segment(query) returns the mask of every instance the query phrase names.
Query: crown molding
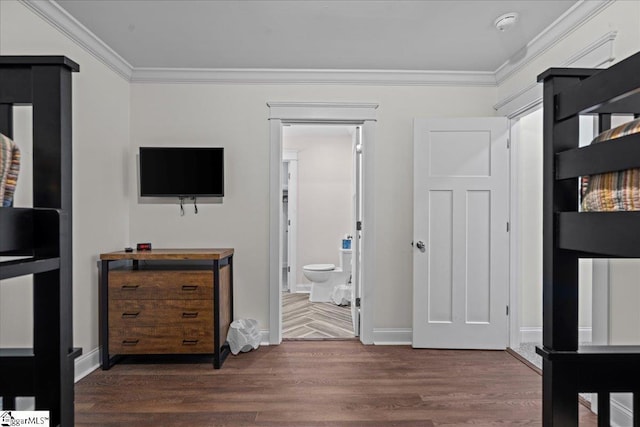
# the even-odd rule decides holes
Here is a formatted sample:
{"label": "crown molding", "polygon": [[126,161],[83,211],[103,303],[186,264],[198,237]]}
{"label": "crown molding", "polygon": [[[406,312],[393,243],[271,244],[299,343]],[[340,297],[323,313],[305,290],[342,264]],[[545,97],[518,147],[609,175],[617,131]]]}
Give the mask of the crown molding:
{"label": "crown molding", "polygon": [[614,61],[615,59],[613,45],[618,33],[617,31],[610,31],[590,44],[575,53],[560,65],[560,67],[591,68],[598,68]]}
{"label": "crown molding", "polygon": [[57,29],[127,81],[130,81],[133,70],[133,66],[130,64],[97,36],[77,20],[54,1],[50,0],[18,0],[24,5],[51,25]]}
{"label": "crown molding", "polygon": [[18,0],[24,5],[64,34],[126,80],[135,83],[183,83],[258,84],[354,85],[437,86],[494,86],[498,85],[556,44],[589,19],[614,2],[616,0],[581,0],[555,21],[525,47],[526,55],[521,60],[514,62],[507,61],[494,72],[375,70],[355,70],[267,69],[188,69],[166,68],[135,68],[92,32],[62,8],[53,0]]}
{"label": "crown molding", "polygon": [[523,58],[516,62],[511,62],[513,58],[507,61],[495,71],[495,78],[498,85],[523,68],[535,59],[558,43],[578,28],[584,23],[616,1],[614,0],[581,0],[568,10],[551,24],[523,48],[526,53]]}
{"label": "crown molding", "polygon": [[232,84],[286,84],[329,85],[375,85],[426,86],[496,86],[493,72],[435,71],[375,70],[338,70],[330,69],[322,70],[300,69],[192,69],[158,68],[134,68],[131,83],[209,83]]}
{"label": "crown molding", "polygon": [[[588,45],[572,54],[559,67],[593,68],[598,68],[610,63],[615,60],[613,45],[618,33],[614,30],[605,34]],[[536,82],[534,82],[529,85],[497,102],[493,107],[499,114],[512,118],[516,117],[535,107],[542,102],[542,85]]]}

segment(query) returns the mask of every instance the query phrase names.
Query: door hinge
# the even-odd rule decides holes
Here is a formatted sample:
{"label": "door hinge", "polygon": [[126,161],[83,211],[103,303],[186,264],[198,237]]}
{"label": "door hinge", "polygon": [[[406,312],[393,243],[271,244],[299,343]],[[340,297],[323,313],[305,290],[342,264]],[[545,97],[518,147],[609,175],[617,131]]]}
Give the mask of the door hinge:
{"label": "door hinge", "polygon": [[290,266],[287,266],[287,272],[291,272],[291,270]]}
{"label": "door hinge", "polygon": [[506,231],[509,232],[510,232],[510,224],[507,220],[506,227]]}
{"label": "door hinge", "polygon": [[506,315],[509,316],[509,307],[507,304],[506,309]]}
{"label": "door hinge", "polygon": [[361,231],[362,229],[362,221],[357,221],[356,226],[356,230]]}
{"label": "door hinge", "polygon": [[355,302],[355,306],[358,307],[360,307],[361,303],[361,298],[357,297],[359,298],[356,298]]}
{"label": "door hinge", "polygon": [[507,149],[510,149],[510,138],[507,138]]}
{"label": "door hinge", "polygon": [[290,227],[291,223],[291,220],[288,220],[288,224]]}

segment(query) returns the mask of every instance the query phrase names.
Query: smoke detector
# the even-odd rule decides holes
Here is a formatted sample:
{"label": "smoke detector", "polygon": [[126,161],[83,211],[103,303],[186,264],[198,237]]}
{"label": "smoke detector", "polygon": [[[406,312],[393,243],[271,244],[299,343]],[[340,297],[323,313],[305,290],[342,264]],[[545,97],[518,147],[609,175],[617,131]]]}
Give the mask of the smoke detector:
{"label": "smoke detector", "polygon": [[511,28],[518,22],[519,14],[515,12],[511,12],[502,15],[497,18],[494,22],[495,28],[501,32],[507,31]]}

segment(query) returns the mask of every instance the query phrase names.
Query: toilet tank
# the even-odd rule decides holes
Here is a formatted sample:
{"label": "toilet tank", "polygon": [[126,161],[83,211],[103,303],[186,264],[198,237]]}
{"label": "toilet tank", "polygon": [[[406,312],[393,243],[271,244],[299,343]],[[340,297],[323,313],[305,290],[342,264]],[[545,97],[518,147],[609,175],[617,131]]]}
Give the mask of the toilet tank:
{"label": "toilet tank", "polygon": [[352,249],[340,249],[340,267],[342,268],[343,272],[351,272],[352,268]]}

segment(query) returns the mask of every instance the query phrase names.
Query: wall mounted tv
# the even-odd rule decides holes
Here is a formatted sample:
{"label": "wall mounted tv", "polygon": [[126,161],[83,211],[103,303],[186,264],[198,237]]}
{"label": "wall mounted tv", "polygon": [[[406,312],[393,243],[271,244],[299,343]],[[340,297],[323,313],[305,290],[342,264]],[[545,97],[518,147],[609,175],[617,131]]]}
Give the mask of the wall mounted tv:
{"label": "wall mounted tv", "polygon": [[140,147],[139,161],[140,183],[140,197],[224,197],[224,149],[220,147]]}

